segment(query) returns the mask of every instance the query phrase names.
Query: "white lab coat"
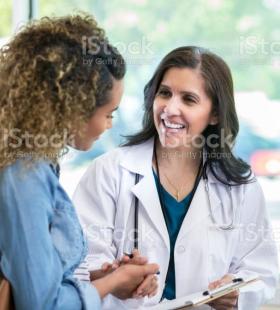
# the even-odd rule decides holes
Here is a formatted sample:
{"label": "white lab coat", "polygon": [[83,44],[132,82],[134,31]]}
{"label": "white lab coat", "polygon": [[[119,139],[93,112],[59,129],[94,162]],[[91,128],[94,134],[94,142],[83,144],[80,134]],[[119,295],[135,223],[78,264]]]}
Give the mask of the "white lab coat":
{"label": "white lab coat", "polygon": [[[169,238],[160,204],[152,170],[153,138],[144,143],[136,146],[118,148],[97,158],[91,165],[81,180],[74,194],[74,201],[80,220],[88,238],[89,252],[87,260],[91,270],[99,269],[102,263],[111,261],[122,256],[124,252],[130,252],[133,247],[134,215],[134,196],[139,198],[139,248],[142,255],[147,256],[150,262],[158,263],[160,267],[159,284],[159,290],[156,296],[150,299],[121,301],[111,296],[106,297],[103,303],[103,309],[133,309],[156,304],[160,300],[163,290],[169,262],[170,250]],[[210,282],[230,273],[238,277],[257,274],[261,277],[262,281],[242,290],[239,299],[238,309],[247,310],[257,309],[260,304],[273,297],[278,277],[277,252],[269,221],[262,191],[257,182],[249,184],[232,187],[232,202],[236,212],[236,229],[227,231],[219,230],[213,226],[210,216],[206,193],[202,179],[199,184],[190,207],[181,227],[174,249],[176,288],[176,298],[195,292],[205,290]],[[230,197],[228,187],[222,184],[208,171],[209,192],[213,215],[218,223],[229,223],[232,218]],[[140,182],[135,185],[135,173],[140,174]]]}

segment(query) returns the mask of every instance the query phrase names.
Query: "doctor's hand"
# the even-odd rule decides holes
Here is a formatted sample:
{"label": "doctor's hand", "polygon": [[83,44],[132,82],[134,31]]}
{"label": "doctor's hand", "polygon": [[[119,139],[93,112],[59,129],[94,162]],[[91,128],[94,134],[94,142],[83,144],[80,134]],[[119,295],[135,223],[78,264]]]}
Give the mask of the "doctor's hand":
{"label": "doctor's hand", "polygon": [[117,259],[115,260],[111,263],[107,262],[103,263],[103,264],[100,269],[92,271],[90,271],[90,277],[91,281],[93,281],[101,278],[107,275],[115,270],[121,266],[121,265],[126,264],[145,265],[148,261],[146,257],[141,256],[139,251],[135,249],[131,254],[132,258],[125,254],[121,259]]}
{"label": "doctor's hand", "polygon": [[[147,296],[150,298],[156,295],[158,288],[158,279],[156,275],[148,275],[150,276],[146,276],[144,280],[133,293],[133,298],[141,298]],[[132,255],[128,256],[129,255],[124,255],[121,260],[121,264],[126,264],[143,265],[147,264],[148,261],[146,257],[141,256],[141,255],[139,251],[140,250],[134,249],[132,253]]]}
{"label": "doctor's hand", "polygon": [[135,249],[134,249],[130,255],[126,254],[121,258],[120,262],[121,264],[125,264],[129,263],[130,264],[143,265],[147,263],[148,261],[148,259],[140,254],[139,250]]}
{"label": "doctor's hand", "polygon": [[[236,309],[238,301],[239,292],[238,291],[234,291],[209,303],[209,305],[213,308],[217,310],[229,310]],[[211,290],[218,288],[223,285],[230,283],[231,283],[234,278],[231,274],[227,274],[220,279],[215,281],[211,282],[208,287]]]}
{"label": "doctor's hand", "polygon": [[92,282],[93,284],[99,292],[102,299],[105,296],[110,293],[119,298],[122,299],[132,298],[135,291],[144,280],[146,277],[154,275],[159,270],[159,266],[155,264],[135,265],[130,264],[126,264],[121,266],[114,271],[102,278]]}

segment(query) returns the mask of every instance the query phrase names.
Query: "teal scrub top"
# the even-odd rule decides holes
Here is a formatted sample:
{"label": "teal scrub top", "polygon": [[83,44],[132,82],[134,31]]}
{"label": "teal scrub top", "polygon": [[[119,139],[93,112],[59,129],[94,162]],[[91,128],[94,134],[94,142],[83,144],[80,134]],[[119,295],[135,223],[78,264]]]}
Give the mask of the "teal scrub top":
{"label": "teal scrub top", "polygon": [[158,177],[154,171],[153,172],[154,178],[156,183],[158,194],[161,189],[162,200],[164,205],[166,217],[166,224],[169,235],[170,243],[170,258],[165,287],[163,293],[162,299],[167,299],[171,300],[176,298],[175,276],[174,253],[174,248],[178,234],[180,230],[182,224],[189,207],[189,203],[191,196],[191,192],[182,200],[178,202],[173,196],[168,193],[160,183]]}

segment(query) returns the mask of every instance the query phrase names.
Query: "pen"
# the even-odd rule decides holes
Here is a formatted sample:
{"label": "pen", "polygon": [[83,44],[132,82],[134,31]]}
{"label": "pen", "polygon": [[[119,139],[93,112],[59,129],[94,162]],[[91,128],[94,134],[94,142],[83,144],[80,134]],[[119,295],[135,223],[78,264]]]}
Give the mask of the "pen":
{"label": "pen", "polygon": [[128,256],[131,260],[133,258],[133,254],[131,253],[132,254],[124,253],[125,256]]}
{"label": "pen", "polygon": [[[131,253],[132,254],[124,253],[124,255],[129,257],[131,260],[133,258],[133,254]],[[155,275],[160,275],[160,271],[159,271],[155,273],[157,274]]]}
{"label": "pen", "polygon": [[241,282],[244,280],[241,278],[236,278],[232,280],[232,282],[237,283],[237,282]]}

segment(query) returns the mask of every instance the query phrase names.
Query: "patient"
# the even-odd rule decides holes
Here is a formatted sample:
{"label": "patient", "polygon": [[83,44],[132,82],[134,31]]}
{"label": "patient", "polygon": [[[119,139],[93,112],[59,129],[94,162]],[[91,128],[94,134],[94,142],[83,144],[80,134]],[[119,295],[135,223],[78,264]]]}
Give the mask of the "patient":
{"label": "patient", "polygon": [[[123,92],[123,79],[125,72],[125,64],[123,58],[107,40],[104,32],[91,16],[78,15],[59,18],[46,18],[32,23],[21,30],[0,52],[0,109],[1,137],[0,162],[0,272],[11,284],[16,309],[76,309],[99,309],[101,298],[110,293],[119,298],[125,299],[137,295],[139,291],[145,295],[155,294],[157,288],[156,273],[158,269],[157,264],[147,264],[147,260],[136,253],[129,265],[126,258],[117,263],[117,270],[112,266],[93,281],[79,281],[73,277],[73,271],[83,260],[87,252],[87,246],[75,210],[69,198],[59,182],[59,171],[58,160],[65,150],[66,146],[70,145],[80,150],[88,150],[104,131],[112,127],[113,112],[117,109]],[[85,51],[84,40],[90,39],[95,46],[95,50]]]}

